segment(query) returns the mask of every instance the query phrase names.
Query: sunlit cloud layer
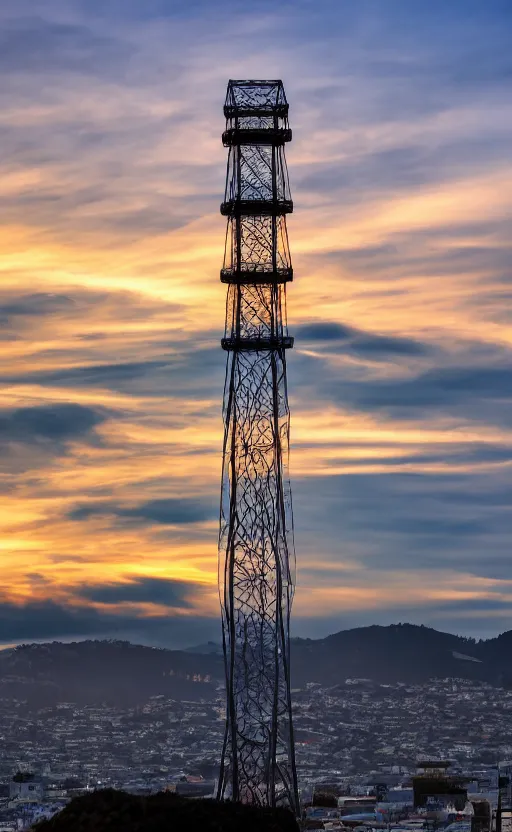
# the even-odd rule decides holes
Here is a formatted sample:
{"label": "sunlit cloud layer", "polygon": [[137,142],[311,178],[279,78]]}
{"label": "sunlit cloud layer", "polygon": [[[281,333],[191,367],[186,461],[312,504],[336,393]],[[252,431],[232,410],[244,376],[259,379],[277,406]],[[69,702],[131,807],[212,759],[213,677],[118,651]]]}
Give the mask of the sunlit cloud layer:
{"label": "sunlit cloud layer", "polygon": [[222,105],[228,77],[283,77],[295,136],[287,152],[295,210],[288,227],[296,277],[289,291],[289,325],[297,341],[289,363],[298,585],[294,610],[294,633],[317,636],[344,627],[409,620],[480,637],[511,628],[512,368],[512,299],[510,222],[512,214],[512,109],[508,92],[512,67],[508,39],[512,10],[505,3],[437,2],[413,8],[402,0],[240,5],[234,2],[47,2],[36,9],[30,0],[6,1],[0,10],[0,132],[3,152],[0,161],[0,426],[1,461],[0,547],[4,576],[0,614],[0,642],[111,635],[173,646],[209,639],[218,627],[217,530],[222,432],[221,407],[225,356],[219,346],[226,290],[219,280],[225,225],[218,212],[225,178]]}

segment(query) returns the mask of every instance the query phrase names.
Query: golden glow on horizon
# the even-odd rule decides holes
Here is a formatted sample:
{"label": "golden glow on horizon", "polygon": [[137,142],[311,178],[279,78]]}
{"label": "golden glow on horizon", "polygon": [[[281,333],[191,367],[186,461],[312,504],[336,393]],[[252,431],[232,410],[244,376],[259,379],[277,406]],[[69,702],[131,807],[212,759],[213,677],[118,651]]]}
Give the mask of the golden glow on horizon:
{"label": "golden glow on horizon", "polygon": [[[127,170],[118,191],[70,209],[69,226],[48,212],[45,224],[9,218],[0,226],[0,279],[6,304],[24,295],[47,293],[61,298],[49,315],[12,314],[2,346],[1,407],[6,410],[69,402],[101,410],[105,418],[94,428],[94,443],[72,435],[56,453],[49,440],[25,447],[16,437],[3,463],[6,488],[0,506],[0,554],[7,581],[2,594],[12,603],[49,599],[109,612],[113,606],[84,599],[79,587],[161,578],[187,583],[189,606],[118,602],[118,612],[149,617],[163,615],[217,615],[217,519],[172,524],[118,515],[139,505],[170,498],[217,502],[220,480],[222,365],[225,359],[217,345],[225,310],[225,287],[218,281],[224,242],[224,221],[207,203],[191,202],[196,217],[171,224],[175,201],[199,196],[205,189],[196,170],[190,183],[175,173],[192,134],[186,124],[151,148],[151,159],[140,161],[135,173]],[[371,191],[358,204],[303,189],[288,227],[296,277],[288,295],[290,332],[307,323],[335,322],[369,334],[414,339],[446,353],[447,364],[475,341],[493,350],[512,344],[512,325],[502,313],[501,277],[473,255],[497,247],[509,253],[512,244],[498,225],[512,213],[512,172],[497,166],[410,191]],[[464,452],[476,446],[511,449],[512,429],[443,415],[406,420],[385,412],[363,413],[345,403],[313,402],[294,383],[295,369],[303,358],[347,381],[361,371],[367,379],[406,379],[430,370],[429,356],[338,352],[334,342],[317,347],[299,339],[289,365],[292,417],[292,480],[343,475],[402,473],[452,475],[509,469],[512,463],[500,457],[476,460]],[[306,617],[417,604],[497,599],[512,602],[512,582],[439,569],[420,575],[386,571],[385,578],[360,563],[355,545],[345,544],[341,541],[298,541],[300,579],[294,612]],[[317,132],[327,164],[365,154],[370,147],[395,148],[399,132],[411,139],[452,133],[475,125],[474,111],[465,108],[404,125],[395,123]],[[84,90],[70,115],[101,125],[129,115],[169,117],[182,112],[183,103],[114,86]],[[53,196],[87,187],[84,174],[72,164],[66,171],[57,164],[0,170],[0,196],[12,198],[41,190]],[[146,180],[150,192],[168,201],[169,229],[108,226],[116,212],[138,216],[148,205],[136,186]],[[157,383],[142,372],[130,390],[108,372],[88,383],[84,371],[150,361],[162,363]],[[40,105],[3,112],[2,121],[27,129],[64,115],[59,107]],[[201,365],[208,347],[217,352],[218,387],[216,397],[199,385],[201,366],[191,378],[183,368],[192,351]],[[205,134],[196,146],[195,167],[206,167],[212,158],[225,162],[218,139]],[[291,155],[297,174],[316,164],[302,138]],[[377,267],[371,253],[386,246],[391,258]],[[478,227],[483,217],[497,223],[494,235]],[[462,249],[465,255],[454,264],[449,257]],[[169,178],[160,177],[159,164],[169,169]],[[486,306],[478,301],[485,280]],[[474,232],[463,235],[460,228],[474,225]]]}

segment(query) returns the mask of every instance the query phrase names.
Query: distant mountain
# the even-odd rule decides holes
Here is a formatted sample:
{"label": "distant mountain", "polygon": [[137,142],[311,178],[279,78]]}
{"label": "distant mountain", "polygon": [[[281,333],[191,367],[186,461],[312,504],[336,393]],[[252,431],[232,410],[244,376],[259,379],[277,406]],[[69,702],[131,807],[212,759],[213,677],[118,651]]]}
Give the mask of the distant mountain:
{"label": "distant mountain", "polygon": [[320,640],[296,639],[292,641],[292,676],[294,685],[301,685],[308,681],[316,681],[326,685],[335,685],[347,678],[369,678],[381,683],[410,682],[422,683],[430,678],[458,677],[476,679],[498,684],[502,675],[501,660],[505,659],[512,671],[512,655],[503,655],[503,651],[495,650],[491,661],[485,646],[492,642],[478,642],[426,627],[406,624],[399,624],[386,627],[374,626],[343,631]]}
{"label": "distant mountain", "polygon": [[207,643],[185,648],[185,652],[190,653],[200,654],[207,655],[211,654],[222,655],[223,653],[223,649],[222,644],[216,643],[218,642],[208,641]]}
{"label": "distant mountain", "polygon": [[[105,702],[125,706],[142,703],[152,696],[164,695],[172,699],[210,700],[216,697],[224,676],[223,658],[214,642],[184,651],[175,651],[139,646],[120,641],[86,641],[67,644],[58,643],[24,645],[0,652],[0,697],[26,701],[30,709],[66,701],[85,704]],[[495,685],[512,686],[512,630],[487,641],[475,641],[421,626],[399,624],[386,627],[374,626],[343,631],[321,639],[292,639],[292,686],[301,688],[308,682],[317,682],[325,686],[341,685],[349,678],[367,678],[383,684],[424,682],[431,678],[454,677],[485,681]]]}
{"label": "distant mountain", "polygon": [[0,652],[0,698],[13,698],[27,701],[30,706],[43,706],[65,701],[84,704],[103,702],[129,706],[145,701],[152,696],[161,695],[180,700],[215,699],[218,685],[217,679],[222,676],[222,661],[220,657],[197,656],[185,652],[139,646],[127,642],[106,640],[68,643],[29,644],[20,646],[13,650]]}

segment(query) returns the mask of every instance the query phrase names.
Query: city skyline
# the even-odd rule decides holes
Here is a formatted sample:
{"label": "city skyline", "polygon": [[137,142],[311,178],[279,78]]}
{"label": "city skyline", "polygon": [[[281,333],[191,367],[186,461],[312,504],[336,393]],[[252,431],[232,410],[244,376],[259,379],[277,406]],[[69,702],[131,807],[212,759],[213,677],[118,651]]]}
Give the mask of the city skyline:
{"label": "city skyline", "polygon": [[218,211],[225,183],[221,109],[228,77],[282,77],[293,109],[294,139],[287,156],[297,213],[288,222],[295,278],[287,316],[296,347],[289,359],[292,465],[298,570],[292,634],[319,636],[347,627],[406,620],[480,638],[511,628],[512,580],[507,559],[510,547],[512,351],[509,221],[512,203],[512,113],[507,92],[512,67],[507,42],[512,13],[505,2],[435,2],[414,11],[404,2],[254,3],[249,13],[233,2],[90,4],[49,2],[35,15],[29,0],[5,1],[0,12],[4,40],[0,122],[4,149],[0,189],[2,234],[0,439],[3,464],[0,544],[5,577],[0,617],[0,643],[110,636],[173,646],[192,644],[220,634],[217,582],[218,488],[223,429],[220,402],[225,360],[219,347],[226,293],[218,278],[226,229]]}

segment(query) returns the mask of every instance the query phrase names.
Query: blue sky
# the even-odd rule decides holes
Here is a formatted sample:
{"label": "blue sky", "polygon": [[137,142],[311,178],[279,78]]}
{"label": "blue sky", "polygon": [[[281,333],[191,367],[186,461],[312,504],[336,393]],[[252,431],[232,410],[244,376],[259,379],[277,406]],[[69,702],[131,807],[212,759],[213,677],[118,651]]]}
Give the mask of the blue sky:
{"label": "blue sky", "polygon": [[317,636],[356,625],[410,621],[483,638],[509,628],[512,464],[512,297],[510,239],[512,196],[511,5],[504,2],[253,2],[5,2],[0,9],[1,269],[0,287],[2,496],[0,549],[6,578],[0,610],[0,642],[111,635],[173,646],[201,641],[217,633],[216,550],[222,423],[224,287],[219,282],[225,228],[218,211],[225,175],[222,105],[229,77],[283,78],[294,136],[287,154],[295,212],[288,224],[295,278],[288,295],[289,327],[297,342],[289,360],[293,485],[298,569],[294,634]]}

